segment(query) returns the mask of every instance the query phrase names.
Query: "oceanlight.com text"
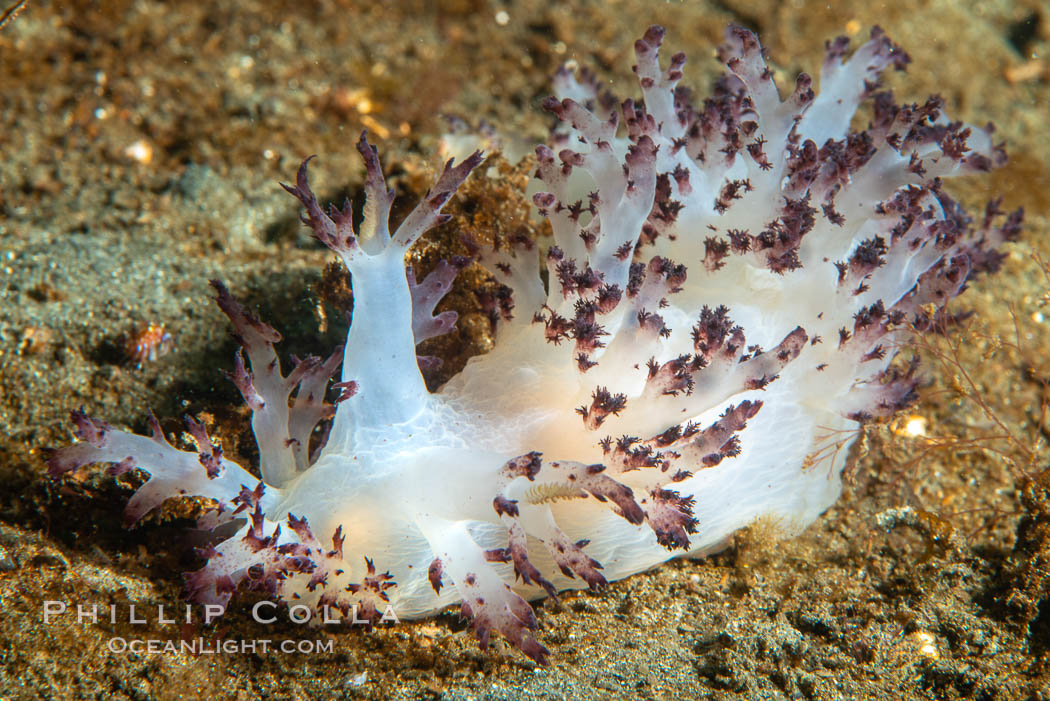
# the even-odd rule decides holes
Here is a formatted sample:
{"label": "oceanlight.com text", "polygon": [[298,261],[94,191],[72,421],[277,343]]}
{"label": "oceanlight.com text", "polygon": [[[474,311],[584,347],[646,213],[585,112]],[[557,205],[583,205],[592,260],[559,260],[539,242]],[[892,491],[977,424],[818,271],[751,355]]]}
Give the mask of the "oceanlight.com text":
{"label": "oceanlight.com text", "polygon": [[110,653],[144,655],[183,653],[195,655],[280,654],[331,654],[334,650],[334,640],[287,639],[283,640],[260,639],[250,640],[207,640],[203,638],[175,641],[169,640],[114,637],[108,641],[107,648]]}

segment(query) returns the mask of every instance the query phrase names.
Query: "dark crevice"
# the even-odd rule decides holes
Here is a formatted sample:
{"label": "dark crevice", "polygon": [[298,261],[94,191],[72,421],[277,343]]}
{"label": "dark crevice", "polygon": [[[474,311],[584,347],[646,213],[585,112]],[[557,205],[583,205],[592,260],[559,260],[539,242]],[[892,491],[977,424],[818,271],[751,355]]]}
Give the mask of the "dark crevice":
{"label": "dark crevice", "polygon": [[1029,623],[1029,650],[1032,657],[1039,658],[1050,652],[1050,597],[1046,597],[1039,603],[1037,616]]}
{"label": "dark crevice", "polygon": [[1039,34],[1041,15],[1037,12],[1032,12],[1024,18],[1009,25],[1007,29],[1006,37],[1011,46],[1022,56],[1027,58],[1032,43]]}

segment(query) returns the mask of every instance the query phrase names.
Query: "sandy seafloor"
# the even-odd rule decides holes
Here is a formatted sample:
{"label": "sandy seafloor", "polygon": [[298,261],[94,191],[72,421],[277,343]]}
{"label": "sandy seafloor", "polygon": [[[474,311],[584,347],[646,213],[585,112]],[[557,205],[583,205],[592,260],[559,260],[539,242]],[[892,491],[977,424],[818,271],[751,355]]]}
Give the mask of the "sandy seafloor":
{"label": "sandy seafloor", "polygon": [[[1050,699],[1050,511],[1045,470],[1050,454],[1039,441],[1050,315],[1038,253],[1049,259],[1050,143],[1050,12],[1036,0],[964,3],[910,0],[890,3],[702,2],[487,3],[481,0],[360,4],[346,0],[179,2],[29,2],[0,38],[0,699],[348,698],[543,699],[918,699],[923,698]],[[334,282],[320,276],[333,257],[296,224],[297,206],[276,184],[291,179],[301,157],[317,153],[312,178],[323,198],[360,193],[362,169],[352,142],[368,126],[398,191],[411,202],[429,176],[446,114],[487,121],[505,134],[540,141],[552,120],[538,108],[555,66],[568,59],[593,68],[621,94],[631,95],[632,42],[654,21],[669,27],[664,54],[687,51],[686,83],[703,96],[720,68],[712,55],[727,22],[758,30],[782,82],[819,67],[824,39],[880,25],[913,56],[910,72],[889,77],[900,101],[920,101],[938,91],[955,119],[996,124],[1013,160],[990,176],[950,184],[973,211],[996,192],[1028,212],[1026,231],[997,277],[978,282],[952,308],[976,313],[961,333],[961,368],[925,366],[930,382],[911,414],[925,420],[925,436],[910,436],[897,424],[869,427],[845,496],[799,538],[787,542],[755,527],[708,561],[675,562],[616,583],[603,593],[574,593],[536,607],[552,664],[540,669],[500,640],[484,655],[454,612],[373,632],[324,633],[284,623],[265,628],[265,638],[333,640],[333,652],[320,654],[134,655],[107,651],[112,637],[176,640],[187,633],[234,640],[264,637],[246,614],[253,597],[239,596],[219,628],[190,631],[156,622],[155,604],[180,602],[181,571],[199,567],[187,529],[194,506],[170,507],[125,531],[120,513],[133,488],[93,468],[54,484],[45,477],[42,450],[72,440],[67,414],[74,407],[142,432],[148,407],[177,435],[182,413],[205,414],[231,457],[253,459],[246,414],[219,369],[230,367],[234,345],[206,281],[218,276],[286,336],[283,355],[327,352],[345,331]],[[450,302],[462,311],[461,332],[438,348],[452,368],[485,345],[484,322],[470,302],[468,273]],[[121,352],[124,337],[147,322],[165,323],[177,342],[174,352],[139,369]],[[121,606],[123,622],[41,621],[44,600]],[[488,211],[521,210],[510,187],[486,193]],[[913,523],[880,528],[894,508],[912,508]],[[131,602],[153,611],[144,627],[125,620]],[[1016,444],[987,438],[1006,430],[1029,448],[1028,464]],[[988,412],[966,397],[971,381]]]}

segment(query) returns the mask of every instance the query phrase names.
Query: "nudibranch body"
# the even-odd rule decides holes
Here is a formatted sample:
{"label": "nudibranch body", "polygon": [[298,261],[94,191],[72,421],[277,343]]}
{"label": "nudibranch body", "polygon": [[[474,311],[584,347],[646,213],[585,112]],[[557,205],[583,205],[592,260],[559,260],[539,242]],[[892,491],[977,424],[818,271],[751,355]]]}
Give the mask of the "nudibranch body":
{"label": "nudibranch body", "polygon": [[[433,313],[466,259],[442,263],[421,282],[404,265],[406,251],[425,231],[445,219],[441,209],[481,160],[479,152],[446,169],[396,231],[387,229],[391,200],[374,147],[358,142],[367,170],[364,221],[354,230],[350,208],[322,210],[309,187],[305,161],[292,188],[316,237],[340,256],[353,276],[354,310],[346,345],[326,359],[306,358],[284,377],[274,347],[280,334],[245,311],[218,282],[218,300],[250,362],[238,352],[232,377],[252,410],[262,480],[222,456],[199,422],[187,419],[198,453],[175,450],[153,419],[153,438],[132,435],[76,413],[78,444],[55,451],[50,464],[54,476],[93,462],[113,462],[115,474],[138,467],[151,475],[127,505],[131,522],[173,496],[202,496],[215,500],[202,526],[240,522],[238,533],[209,549],[203,569],[186,575],[196,601],[224,604],[242,584],[338,616],[377,618],[390,606],[399,618],[425,617],[458,600],[484,646],[494,629],[538,662],[549,654],[533,635],[537,621],[527,600],[573,587],[599,587],[680,554],[703,555],[721,546],[734,531],[761,518],[775,520],[785,532],[800,532],[837,498],[848,448],[862,422],[891,415],[915,396],[915,366],[891,363],[908,332],[944,322],[943,307],[974,274],[999,267],[999,245],[1018,233],[1020,212],[1001,220],[994,204],[975,226],[941,188],[940,178],[995,167],[1005,158],[986,132],[946,120],[938,100],[902,107],[878,89],[879,73],[908,60],[880,31],[849,57],[846,39],[829,42],[817,96],[805,75],[782,101],[753,34],[731,27],[720,56],[729,71],[699,108],[678,85],[685,58],[679,53],[662,69],[657,57],[664,30],[654,26],[635,45],[643,100],[618,103],[562,70],[546,107],[561,120],[552,145],[537,148],[537,208],[550,222],[554,240],[543,255],[531,237],[468,247],[500,285],[482,301],[497,326],[495,346],[432,394],[423,383],[416,344],[454,328],[455,312]],[[874,104],[868,129],[851,132],[850,119],[865,98]]]}

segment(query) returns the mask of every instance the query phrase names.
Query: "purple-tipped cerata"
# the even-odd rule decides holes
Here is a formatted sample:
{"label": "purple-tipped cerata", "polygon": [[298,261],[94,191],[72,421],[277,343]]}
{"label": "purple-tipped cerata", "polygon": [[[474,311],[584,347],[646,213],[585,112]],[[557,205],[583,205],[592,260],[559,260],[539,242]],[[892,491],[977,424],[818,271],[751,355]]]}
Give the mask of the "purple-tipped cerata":
{"label": "purple-tipped cerata", "polygon": [[[366,166],[364,220],[355,228],[350,207],[323,209],[310,189],[306,159],[288,191],[298,199],[314,235],[341,257],[352,275],[354,315],[345,346],[324,359],[309,356],[284,375],[275,347],[281,336],[242,307],[220,282],[213,283],[240,346],[229,375],[252,411],[261,479],[227,459],[199,421],[186,420],[197,451],[176,450],[153,419],[153,437],[132,435],[75,411],[76,444],[54,452],[49,469],[55,477],[93,462],[111,463],[116,474],[137,466],[150,475],[126,508],[132,522],[171,497],[204,496],[213,501],[201,524],[240,529],[205,552],[206,566],[187,575],[188,591],[196,601],[224,604],[238,588],[258,589],[332,617],[368,621],[427,616],[457,601],[484,648],[495,631],[539,664],[548,659],[529,600],[574,587],[598,588],[679,554],[703,555],[720,548],[734,531],[762,517],[796,533],[836,500],[848,447],[862,421],[890,415],[915,398],[915,364],[891,363],[909,330],[942,323],[944,306],[975,274],[999,267],[1002,243],[1017,235],[1022,215],[1002,216],[994,202],[976,223],[943,191],[942,178],[997,167],[1005,158],[988,131],[948,120],[938,99],[902,107],[878,83],[882,70],[904,67],[909,58],[878,29],[850,56],[846,38],[829,42],[818,91],[806,74],[782,97],[752,32],[732,26],[719,55],[727,70],[710,98],[696,105],[678,84],[686,58],[679,53],[661,67],[662,28],[651,27],[635,45],[642,99],[620,101],[598,91],[598,81],[559,70],[547,108],[559,121],[549,144],[536,148],[536,207],[554,232],[550,243],[519,235],[485,247],[467,240],[472,256],[496,278],[498,291],[479,297],[495,328],[496,344],[433,394],[423,383],[415,345],[454,328],[456,314],[434,311],[465,259],[443,262],[421,282],[405,264],[405,253],[426,230],[447,220],[441,209],[481,160],[480,152],[446,165],[429,191],[393,233],[387,224],[394,193],[386,187],[376,149],[362,137],[357,146]],[[851,132],[852,114],[864,99],[874,106],[869,128]]]}

